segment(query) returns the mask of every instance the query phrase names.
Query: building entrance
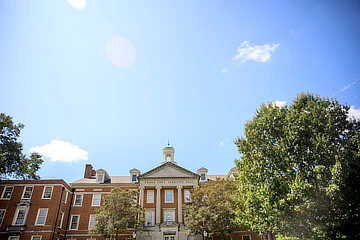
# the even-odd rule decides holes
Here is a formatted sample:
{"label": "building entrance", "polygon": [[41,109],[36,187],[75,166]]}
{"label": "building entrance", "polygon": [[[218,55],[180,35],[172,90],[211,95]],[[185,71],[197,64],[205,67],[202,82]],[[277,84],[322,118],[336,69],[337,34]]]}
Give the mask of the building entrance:
{"label": "building entrance", "polygon": [[175,240],[175,235],[165,235],[164,238],[164,240]]}

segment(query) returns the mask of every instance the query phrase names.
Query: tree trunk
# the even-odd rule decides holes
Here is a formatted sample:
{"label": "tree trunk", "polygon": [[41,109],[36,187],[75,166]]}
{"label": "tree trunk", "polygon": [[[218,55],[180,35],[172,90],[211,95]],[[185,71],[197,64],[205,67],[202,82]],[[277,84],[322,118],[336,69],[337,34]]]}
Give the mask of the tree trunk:
{"label": "tree trunk", "polygon": [[274,235],[273,232],[274,231],[268,231],[267,235],[268,233],[268,239],[271,240],[276,240]]}
{"label": "tree trunk", "polygon": [[118,229],[116,229],[116,235],[115,239],[118,240]]}

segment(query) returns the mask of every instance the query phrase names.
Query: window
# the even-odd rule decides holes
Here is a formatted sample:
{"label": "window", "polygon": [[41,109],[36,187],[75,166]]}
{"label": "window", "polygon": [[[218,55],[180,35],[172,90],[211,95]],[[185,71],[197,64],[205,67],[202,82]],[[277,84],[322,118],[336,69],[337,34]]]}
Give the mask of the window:
{"label": "window", "polygon": [[244,235],[243,237],[242,235],[242,240],[251,240],[250,235]]}
{"label": "window", "polygon": [[84,195],[78,194],[76,196],[75,194],[74,206],[82,206],[82,196]]}
{"label": "window", "polygon": [[65,204],[66,204],[67,200],[68,192],[65,190],[64,189],[62,202]]}
{"label": "window", "polygon": [[31,240],[41,240],[42,238],[42,236],[40,235],[35,235],[37,236],[32,236]]}
{"label": "window", "polygon": [[146,211],[146,224],[144,225],[148,226],[152,226],[156,225],[154,223],[154,216],[155,212],[153,211]]}
{"label": "window", "polygon": [[201,173],[201,181],[205,181],[206,180],[206,176],[205,173]]}
{"label": "window", "polygon": [[36,225],[45,225],[47,215],[48,211],[48,209],[39,209],[38,212],[36,223]]}
{"label": "window", "polygon": [[57,223],[57,227],[60,228],[62,227],[62,225],[64,214],[63,212],[60,212],[59,217]]}
{"label": "window", "polygon": [[92,206],[100,206],[101,198],[101,194],[93,194]]}
{"label": "window", "polygon": [[13,224],[16,225],[23,225],[25,224],[25,220],[27,215],[27,208],[23,208],[21,207],[19,208],[18,208],[15,216],[16,216],[15,220]]}
{"label": "window", "polygon": [[90,215],[89,222],[89,228],[87,229],[90,229],[94,227],[96,223],[95,215]]}
{"label": "window", "polygon": [[43,195],[43,199],[51,199],[51,198],[53,187],[49,186],[46,186],[44,189]]}
{"label": "window", "polygon": [[154,190],[147,190],[147,203],[154,203]]}
{"label": "window", "polygon": [[266,233],[264,233],[264,236],[263,234],[261,239],[264,240],[269,240],[268,234]]}
{"label": "window", "polygon": [[76,230],[78,229],[78,225],[80,217],[79,215],[72,215],[70,227],[70,230]]}
{"label": "window", "polygon": [[5,187],[5,188],[2,195],[2,199],[10,199],[12,194],[13,188],[14,187]]}
{"label": "window", "polygon": [[131,176],[132,182],[137,182],[137,174],[132,174]]}
{"label": "window", "polygon": [[100,174],[98,175],[97,176],[97,182],[99,183],[103,183],[104,181],[104,174]]}
{"label": "window", "polygon": [[175,221],[175,210],[164,210],[164,218],[166,223],[170,224]]}
{"label": "window", "polygon": [[32,195],[33,187],[31,186],[25,186],[22,199],[30,199]]}
{"label": "window", "polygon": [[171,202],[173,202],[173,190],[165,190],[165,201],[166,203]]}
{"label": "window", "polygon": [[4,209],[0,209],[0,227],[1,225],[5,215],[6,210]]}
{"label": "window", "polygon": [[185,189],[184,192],[185,203],[186,202],[191,202],[190,191],[189,189]]}
{"label": "window", "polygon": [[20,237],[18,236],[11,236],[7,239],[10,240],[19,240]]}

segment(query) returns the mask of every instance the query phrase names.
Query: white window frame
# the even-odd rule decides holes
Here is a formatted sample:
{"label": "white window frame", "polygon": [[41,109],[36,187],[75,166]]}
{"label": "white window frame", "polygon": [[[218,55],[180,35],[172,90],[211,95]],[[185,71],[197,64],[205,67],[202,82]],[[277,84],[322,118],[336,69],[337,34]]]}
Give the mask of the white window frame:
{"label": "white window frame", "polygon": [[[200,180],[202,181],[206,181],[206,173],[201,173],[200,176]],[[203,178],[204,175],[204,180]]]}
{"label": "white window frame", "polygon": [[[191,193],[190,189],[184,189],[184,202],[189,203],[187,202],[191,202]],[[188,195],[188,200],[187,198]]]}
{"label": "white window frame", "polygon": [[[98,183],[104,183],[105,178],[105,174],[97,174],[96,181]],[[101,176],[101,180],[100,178]]]}
{"label": "white window frame", "polygon": [[64,190],[63,195],[62,201],[65,205],[67,203],[68,193],[66,190]]}
{"label": "white window frame", "polygon": [[36,236],[37,237],[40,237],[40,240],[42,239],[42,235],[33,235],[32,237],[31,235],[31,240],[34,240]]}
{"label": "white window frame", "polygon": [[[46,221],[48,213],[48,208],[39,208],[38,211],[35,223],[36,226],[41,226],[46,224]],[[40,214],[40,212],[43,211],[41,210],[46,211],[44,222],[45,223],[38,223],[39,218]]]}
{"label": "white window frame", "polygon": [[4,217],[5,219],[6,209],[0,209],[0,212],[3,212],[3,215],[1,219],[0,217],[0,225],[1,227]]}
{"label": "white window frame", "polygon": [[[91,214],[89,217],[89,221],[88,230],[90,230],[94,227],[97,222],[95,216],[97,215]],[[91,226],[92,220],[91,222],[92,218],[93,216],[94,218],[94,222],[95,222],[93,226]]]}
{"label": "white window frame", "polygon": [[[45,199],[50,200],[52,197],[53,190],[53,186],[44,186],[43,194],[42,195],[42,199]],[[45,192],[47,188],[51,188],[50,198],[45,198],[45,195],[44,197],[45,193]]]}
{"label": "white window frame", "polygon": [[[174,201],[174,193],[173,189],[166,189],[165,192],[165,203],[173,203]],[[171,192],[171,199],[169,202],[167,199],[167,193],[170,192]]]}
{"label": "white window frame", "polygon": [[[12,225],[20,226],[25,225],[28,213],[29,207],[27,206],[23,207],[25,206],[21,206],[17,207],[17,208],[15,212],[15,215],[14,216]],[[16,224],[18,217],[19,213],[21,210],[25,210],[25,212],[24,219],[22,224]]]}
{"label": "white window frame", "polygon": [[[147,190],[147,203],[154,203],[154,190]],[[153,199],[150,198],[151,196],[152,198]],[[151,194],[148,193],[153,193]]]}
{"label": "white window frame", "polygon": [[[71,215],[70,223],[69,226],[69,230],[78,230],[78,228],[80,220],[80,215],[79,214],[75,214],[75,215]],[[71,228],[72,226],[73,219],[76,215],[78,217],[78,219],[77,223],[76,228]]]}
{"label": "white window frame", "polygon": [[[82,206],[83,198],[83,194],[75,194],[75,196],[73,206],[77,207],[81,207]],[[80,204],[76,204],[76,200],[77,196],[80,196],[81,197],[81,201]]]}
{"label": "white window frame", "polygon": [[[154,222],[155,218],[155,210],[146,210],[145,213],[145,226],[155,226],[155,220]],[[151,214],[151,222],[149,225],[148,222],[148,214]]]}
{"label": "white window frame", "polygon": [[[132,183],[137,182],[137,177],[138,175],[133,173],[132,175],[131,173],[131,182],[134,182]],[[133,179],[134,177],[135,175],[135,179]]]}
{"label": "white window frame", "polygon": [[[101,202],[101,194],[99,193],[94,193],[92,199],[92,206],[100,206]],[[99,202],[98,204],[94,204],[95,196],[99,196],[99,200],[98,198]]]}
{"label": "white window frame", "polygon": [[[164,209],[164,222],[170,221],[175,222],[175,209]],[[166,215],[167,217],[167,213],[171,213],[172,216],[172,220],[167,220]]]}
{"label": "white window frame", "polygon": [[[23,194],[22,195],[22,199],[31,199],[34,188],[34,186],[24,186]],[[31,187],[32,189],[30,195],[30,197],[29,198],[25,198],[25,193],[27,192],[26,189],[27,188],[28,188]]]}
{"label": "white window frame", "polygon": [[19,240],[20,238],[20,236],[9,236],[8,240]]}
{"label": "white window frame", "polygon": [[251,235],[243,235],[242,238],[242,240],[244,240],[244,237],[249,237],[249,240],[251,240]]}
{"label": "white window frame", "polygon": [[60,229],[61,229],[63,223],[64,213],[65,212],[60,212],[59,214],[59,218],[56,223],[57,226],[56,227]]}
{"label": "white window frame", "polygon": [[[14,188],[13,186],[5,186],[3,190],[3,192],[1,196],[1,199],[10,200],[11,199]],[[5,193],[7,188],[11,188],[10,196],[8,198],[4,198]]]}

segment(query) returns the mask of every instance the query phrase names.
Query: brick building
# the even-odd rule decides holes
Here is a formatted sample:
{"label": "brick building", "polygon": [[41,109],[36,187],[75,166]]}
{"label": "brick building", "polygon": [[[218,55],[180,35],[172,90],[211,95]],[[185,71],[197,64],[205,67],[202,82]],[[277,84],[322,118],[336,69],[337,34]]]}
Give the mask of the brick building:
{"label": "brick building", "polygon": [[[136,240],[174,240],[203,239],[203,236],[192,237],[187,235],[184,220],[182,206],[191,201],[190,189],[204,184],[208,181],[232,176],[236,170],[232,168],[227,175],[208,175],[207,168],[200,168],[195,173],[179,166],[174,160],[175,149],[168,145],[163,150],[163,160],[159,166],[142,174],[138,169],[131,169],[128,176],[111,176],[103,169],[94,170],[92,164],[86,164],[83,178],[77,180],[69,185],[62,180],[8,180],[0,182],[0,240],[45,240],[49,239],[68,240],[104,239],[99,236],[89,233],[89,229],[96,223],[95,212],[102,204],[102,197],[110,192],[115,187],[127,188],[139,191],[139,204],[145,209],[145,228],[136,231]],[[260,239],[258,235],[240,229],[233,232],[232,239],[237,240],[255,240]],[[130,229],[128,233],[119,235],[119,239],[126,240],[133,239],[134,230]],[[215,236],[207,236],[211,239],[217,240]]]}

